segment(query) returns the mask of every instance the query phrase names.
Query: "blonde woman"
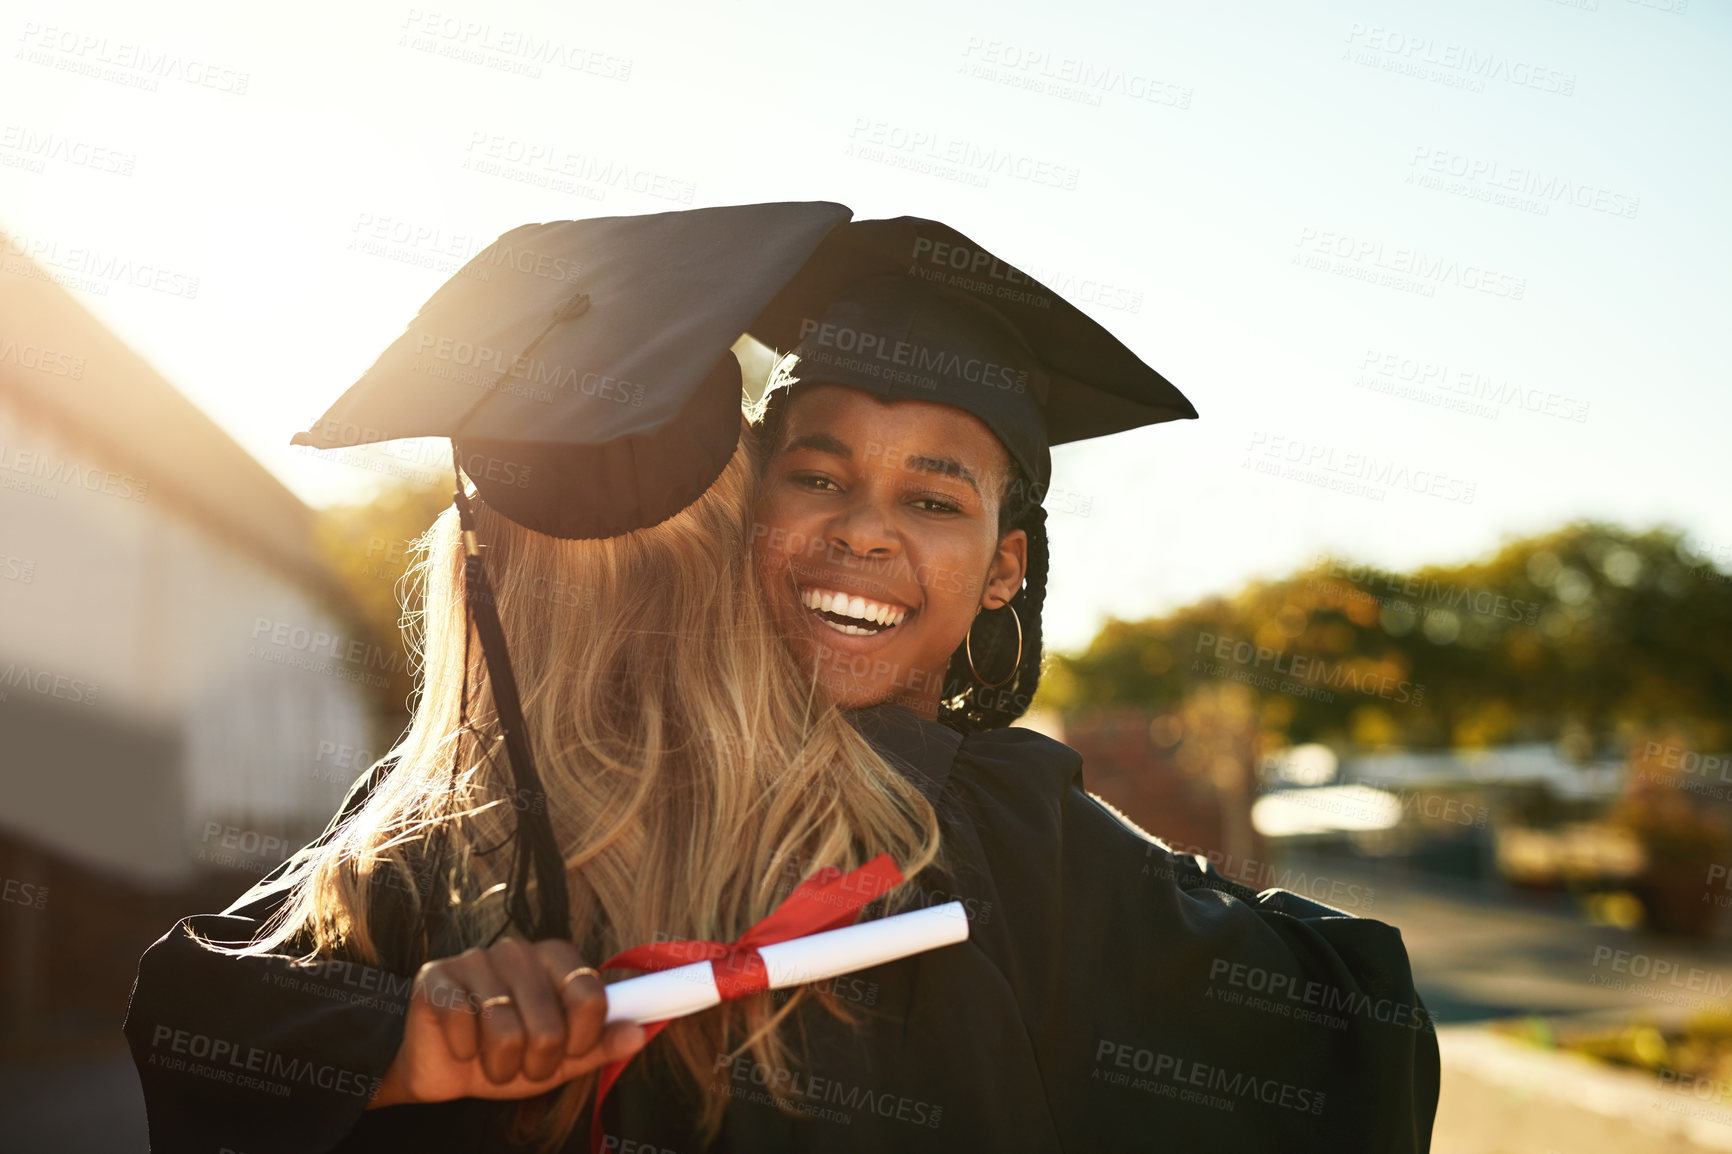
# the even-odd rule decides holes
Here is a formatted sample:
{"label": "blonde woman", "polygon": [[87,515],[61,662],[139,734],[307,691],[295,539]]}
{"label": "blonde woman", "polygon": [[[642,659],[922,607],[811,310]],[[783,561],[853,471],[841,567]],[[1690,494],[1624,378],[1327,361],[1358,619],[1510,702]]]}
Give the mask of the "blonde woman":
{"label": "blonde woman", "polygon": [[[667,939],[734,940],[822,864],[848,869],[887,852],[911,878],[935,858],[939,835],[931,804],[832,707],[817,700],[774,634],[748,563],[753,469],[744,443],[709,490],[689,508],[654,527],[599,541],[556,540],[476,506],[552,824],[566,858],[574,942],[502,937],[510,839],[522,801],[490,739],[459,718],[466,666],[471,718],[491,713],[479,648],[467,642],[456,510],[448,509],[423,536],[416,566],[421,689],[411,725],[372,786],[324,837],[220,916],[187,919],[183,929],[209,942],[252,940],[222,955],[177,928],[145,956],[129,1023],[158,1149],[193,1148],[191,1134],[237,1150],[334,1148],[368,1107],[454,1102],[446,1112],[379,1109],[355,1137],[373,1150],[431,1127],[447,1141],[465,1126],[563,1145],[591,1100],[596,1066],[634,1053],[644,1031],[624,1024],[601,1035],[601,983],[580,968],[633,945]],[[777,1006],[766,993],[673,1023],[648,1057],[701,1095],[694,1115],[713,1133],[728,1099],[708,1085],[717,1054],[734,1052],[779,1069],[799,1060],[781,1025],[811,996],[846,1014],[835,995],[803,988]],[[251,1006],[214,1002],[199,966],[235,987],[237,958],[253,964]],[[502,1100],[514,1109],[473,1111],[478,1099]],[[546,596],[553,589],[585,591],[579,599]],[[526,1110],[511,1103],[553,1090]]]}

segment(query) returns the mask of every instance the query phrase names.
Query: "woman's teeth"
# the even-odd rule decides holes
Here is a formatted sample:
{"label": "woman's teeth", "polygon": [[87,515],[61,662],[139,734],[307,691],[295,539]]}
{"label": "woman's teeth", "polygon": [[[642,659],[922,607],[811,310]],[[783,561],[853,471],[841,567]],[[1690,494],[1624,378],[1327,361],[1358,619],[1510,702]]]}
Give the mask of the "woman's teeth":
{"label": "woman's teeth", "polygon": [[822,589],[801,589],[800,594],[803,606],[818,613],[860,621],[862,626],[824,618],[826,624],[841,632],[852,635],[870,635],[900,624],[908,612],[906,608],[877,602],[857,596]]}

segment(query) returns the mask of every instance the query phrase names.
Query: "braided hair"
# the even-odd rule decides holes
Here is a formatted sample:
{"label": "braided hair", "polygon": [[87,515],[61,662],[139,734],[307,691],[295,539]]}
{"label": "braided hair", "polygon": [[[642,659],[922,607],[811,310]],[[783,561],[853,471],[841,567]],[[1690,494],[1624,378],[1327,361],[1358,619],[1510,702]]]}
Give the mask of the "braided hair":
{"label": "braided hair", "polygon": [[[1026,712],[1039,684],[1042,662],[1042,612],[1046,591],[1049,556],[1043,486],[1037,486],[1014,461],[1000,502],[998,532],[1000,538],[1020,527],[1028,537],[1025,583],[1004,608],[981,612],[972,623],[969,636],[950,657],[940,697],[939,722],[965,733],[1008,726]],[[780,438],[792,390],[776,387],[780,379],[773,377],[754,419],[760,435],[761,462],[767,462]],[[990,686],[974,672],[975,667],[999,685]],[[1022,629],[1019,660],[1018,620]],[[968,658],[972,647],[973,669]]]}
{"label": "braided hair", "polygon": [[[1000,501],[999,537],[1021,528],[1028,538],[1025,584],[1003,608],[981,612],[971,624],[969,636],[950,658],[940,702],[940,721],[965,733],[1008,726],[1026,712],[1039,684],[1042,661],[1042,619],[1049,560],[1046,514],[1038,492],[1018,466]],[[975,670],[1000,685],[988,685]]]}

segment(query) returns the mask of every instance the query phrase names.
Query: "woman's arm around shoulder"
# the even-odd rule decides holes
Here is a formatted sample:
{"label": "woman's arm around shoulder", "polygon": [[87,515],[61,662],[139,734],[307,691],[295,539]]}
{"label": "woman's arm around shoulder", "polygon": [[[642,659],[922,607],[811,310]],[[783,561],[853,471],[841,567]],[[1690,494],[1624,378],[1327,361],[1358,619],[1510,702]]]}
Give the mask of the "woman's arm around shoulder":
{"label": "woman's arm around shoulder", "polygon": [[205,941],[236,945],[252,940],[289,893],[280,868],[222,913],[193,915],[180,920],[142,955],[124,1027],[144,1093],[153,1150],[325,1151],[337,1145],[368,1106],[402,1041],[413,977],[353,961],[330,958],[307,966],[284,954],[233,954],[210,948]]}
{"label": "woman's arm around shoulder", "polygon": [[1127,1130],[1158,1116],[1169,1135],[1232,1136],[1256,1149],[1266,1137],[1284,1149],[1426,1150],[1436,1107],[1439,1069],[1435,1031],[1416,990],[1399,930],[1280,889],[1254,890],[1151,837],[1083,788],[1079,753],[1033,731],[1012,728],[970,735],[958,751],[949,782],[1001,920],[983,939],[1014,982],[1047,1076],[1049,1096],[1065,1132],[1122,1144]]}
{"label": "woman's arm around shoulder", "polygon": [[143,1088],[153,1151],[244,1149],[250,1154],[327,1151],[339,1143],[367,1106],[399,1049],[413,980],[409,976],[339,958],[304,966],[286,954],[235,954],[211,948],[206,942],[236,946],[252,941],[290,895],[294,870],[329,841],[341,822],[359,806],[388,767],[384,763],[357,780],[322,835],[280,865],[219,914],[196,914],[180,920],[141,957],[124,1027]]}

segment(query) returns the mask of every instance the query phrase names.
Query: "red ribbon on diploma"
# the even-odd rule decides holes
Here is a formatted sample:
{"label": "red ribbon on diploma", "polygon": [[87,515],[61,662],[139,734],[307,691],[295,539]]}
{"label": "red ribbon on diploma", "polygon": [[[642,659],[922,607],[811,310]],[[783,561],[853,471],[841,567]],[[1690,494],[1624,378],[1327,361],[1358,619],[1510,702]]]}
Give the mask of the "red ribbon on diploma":
{"label": "red ribbon on diploma", "polygon": [[[714,979],[723,1001],[739,999],[769,989],[768,976],[758,947],[855,924],[863,907],[905,880],[889,854],[882,854],[848,874],[833,866],[824,867],[802,882],[780,905],[729,944],[698,940],[669,941],[638,946],[615,955],[601,964],[600,969],[626,968],[644,971],[664,971],[707,959],[711,962]],[[632,1059],[605,1065],[599,1077],[591,1134],[592,1152],[601,1154],[603,1147],[601,1109],[604,1098]],[[670,1021],[646,1024],[646,1046]]]}

